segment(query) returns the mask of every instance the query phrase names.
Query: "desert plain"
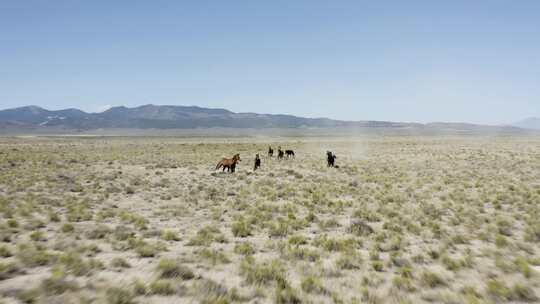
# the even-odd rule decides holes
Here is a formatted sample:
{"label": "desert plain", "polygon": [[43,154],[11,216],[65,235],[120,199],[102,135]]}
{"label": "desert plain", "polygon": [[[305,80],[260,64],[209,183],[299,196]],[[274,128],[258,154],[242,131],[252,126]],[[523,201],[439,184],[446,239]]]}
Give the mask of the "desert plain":
{"label": "desert plain", "polygon": [[[0,303],[413,303],[512,303],[539,302],[540,292],[540,136],[385,136],[331,137],[54,137],[0,137]],[[218,160],[240,152],[241,160],[233,174],[214,170]],[[295,150],[296,158],[280,160],[266,156],[268,146]],[[339,168],[326,167],[326,150],[335,152]],[[260,153],[263,167],[253,172],[254,154]]]}

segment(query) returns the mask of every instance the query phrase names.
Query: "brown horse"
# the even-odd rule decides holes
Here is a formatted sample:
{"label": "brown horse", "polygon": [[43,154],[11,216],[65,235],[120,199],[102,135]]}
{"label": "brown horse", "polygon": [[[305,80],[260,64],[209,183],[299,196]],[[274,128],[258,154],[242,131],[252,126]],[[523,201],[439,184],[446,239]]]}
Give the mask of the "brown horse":
{"label": "brown horse", "polygon": [[223,167],[223,173],[227,168],[228,172],[233,172],[235,171],[236,163],[240,161],[241,161],[240,156],[239,154],[235,154],[231,159],[224,158],[220,161],[218,163],[215,169],[216,170],[217,170],[221,167]]}

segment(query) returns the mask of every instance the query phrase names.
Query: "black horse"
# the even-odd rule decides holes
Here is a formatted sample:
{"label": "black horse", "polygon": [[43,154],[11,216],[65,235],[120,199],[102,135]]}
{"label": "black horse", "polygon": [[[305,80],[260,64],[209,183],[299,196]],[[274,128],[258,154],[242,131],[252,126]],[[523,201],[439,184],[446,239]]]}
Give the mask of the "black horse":
{"label": "black horse", "polygon": [[330,151],[327,151],[327,166],[330,167],[335,167],[335,159],[338,157]]}
{"label": "black horse", "polygon": [[293,150],[285,150],[285,155],[286,153],[287,158],[291,157],[295,158],[295,154]]}
{"label": "black horse", "polygon": [[259,155],[260,154],[256,154],[254,164],[254,171],[258,169],[258,167],[259,169],[261,165],[261,161]]}
{"label": "black horse", "polygon": [[270,145],[268,151],[268,156],[271,157],[273,156],[274,151]]}
{"label": "black horse", "polygon": [[284,155],[283,149],[282,151],[280,146],[279,148],[278,146],[278,152],[277,159],[283,159]]}

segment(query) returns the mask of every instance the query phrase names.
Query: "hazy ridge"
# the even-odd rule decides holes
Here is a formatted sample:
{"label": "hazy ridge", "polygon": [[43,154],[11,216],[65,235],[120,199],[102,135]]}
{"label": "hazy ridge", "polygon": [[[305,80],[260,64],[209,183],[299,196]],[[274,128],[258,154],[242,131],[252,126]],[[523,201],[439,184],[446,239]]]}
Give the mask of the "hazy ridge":
{"label": "hazy ridge", "polygon": [[514,126],[491,126],[463,123],[450,123],[440,122],[423,124],[419,123],[383,121],[347,121],[324,118],[309,118],[279,114],[237,113],[224,109],[216,109],[191,106],[147,105],[131,108],[121,106],[112,108],[100,113],[88,113],[74,108],[52,111],[36,106],[27,106],[0,111],[0,129],[2,134],[111,134],[129,135],[142,134],[148,135],[157,134],[179,135],[192,134],[207,135],[236,134],[244,136],[256,133],[269,135],[282,134],[294,134],[300,132],[304,135],[344,134],[428,134],[528,134],[535,131],[519,128],[531,126],[531,123]]}

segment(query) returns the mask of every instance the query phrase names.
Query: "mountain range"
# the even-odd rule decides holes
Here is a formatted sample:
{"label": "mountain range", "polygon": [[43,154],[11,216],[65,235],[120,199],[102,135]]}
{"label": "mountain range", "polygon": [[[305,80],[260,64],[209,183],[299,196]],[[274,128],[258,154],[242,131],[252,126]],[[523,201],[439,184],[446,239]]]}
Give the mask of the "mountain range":
{"label": "mountain range", "polygon": [[396,127],[404,126],[404,123],[382,122],[356,122],[336,120],[325,118],[306,118],[289,115],[245,113],[235,113],[225,109],[216,109],[193,106],[170,106],[144,105],[139,107],[129,108],[123,106],[113,107],[101,113],[88,113],[74,108],[54,111],[47,110],[37,106],[28,106],[4,110],[0,111],[0,123],[15,125],[28,128],[35,128],[60,127],[68,129],[76,129],[85,130],[115,128],[164,129],[205,128],[221,127],[230,128],[289,128],[312,127],[318,128],[360,126],[358,125],[373,126]]}
{"label": "mountain range", "polygon": [[540,117],[531,117],[518,122],[517,122],[511,125],[518,127],[527,129],[531,129],[540,130]]}
{"label": "mountain range", "polygon": [[538,120],[530,122],[528,121],[516,126],[488,126],[460,123],[431,123],[427,124],[381,121],[347,121],[324,118],[307,118],[290,115],[246,113],[237,113],[224,109],[216,109],[190,106],[153,105],[150,104],[132,108],[122,106],[114,107],[100,113],[88,113],[74,108],[52,111],[36,106],[27,106],[0,111],[0,129],[4,129],[8,134],[10,130],[33,132],[41,132],[49,130],[68,130],[74,132],[83,132],[100,129],[194,129],[207,128],[268,129],[273,128],[296,129],[325,128],[358,128],[370,130],[376,129],[405,130],[447,130],[459,132],[523,132],[519,127],[538,126]]}

